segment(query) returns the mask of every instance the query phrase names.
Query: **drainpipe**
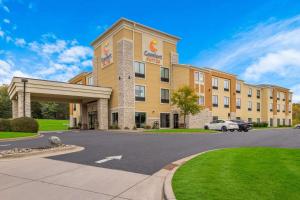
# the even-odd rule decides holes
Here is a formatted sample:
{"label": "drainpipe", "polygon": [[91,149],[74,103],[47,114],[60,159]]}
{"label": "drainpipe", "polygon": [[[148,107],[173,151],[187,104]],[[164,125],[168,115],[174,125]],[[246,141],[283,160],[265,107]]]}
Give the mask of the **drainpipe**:
{"label": "drainpipe", "polygon": [[26,91],[26,83],[29,81],[27,79],[23,79],[21,80],[23,83],[23,117],[27,116],[26,115],[25,108],[26,105],[25,104],[26,97],[25,99]]}

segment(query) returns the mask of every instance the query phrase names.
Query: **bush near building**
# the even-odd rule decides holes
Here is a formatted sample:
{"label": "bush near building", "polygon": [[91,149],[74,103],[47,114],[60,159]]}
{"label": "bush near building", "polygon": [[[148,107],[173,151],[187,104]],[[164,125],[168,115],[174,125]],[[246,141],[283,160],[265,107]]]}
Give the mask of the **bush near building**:
{"label": "bush near building", "polygon": [[268,122],[253,122],[253,127],[257,128],[268,127]]}
{"label": "bush near building", "polygon": [[18,132],[33,133],[37,133],[39,128],[39,124],[38,123],[35,119],[27,117],[21,117],[23,118],[9,119],[11,120],[4,119],[0,119],[0,131],[8,132],[12,131],[13,132]]}

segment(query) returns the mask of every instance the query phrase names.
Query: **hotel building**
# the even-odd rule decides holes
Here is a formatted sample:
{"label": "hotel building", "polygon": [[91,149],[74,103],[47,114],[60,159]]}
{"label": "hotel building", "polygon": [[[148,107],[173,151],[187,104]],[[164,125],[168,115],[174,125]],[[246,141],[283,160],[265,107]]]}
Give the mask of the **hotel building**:
{"label": "hotel building", "polygon": [[[183,122],[183,118],[177,108],[171,104],[170,97],[172,92],[183,86],[187,85],[195,90],[199,97],[199,103],[204,109],[198,114],[188,116],[186,120],[188,128],[203,127],[205,123],[220,119],[240,119],[251,122],[268,122],[269,126],[291,125],[292,121],[291,108],[292,94],[289,89],[273,85],[262,84],[258,85],[249,84],[239,79],[236,75],[209,68],[187,65],[178,63],[179,57],[177,50],[178,37],[162,32],[138,23],[125,19],[120,19],[105,32],[94,40],[91,44],[94,49],[93,71],[89,73],[84,72],[71,79],[69,83],[106,87],[110,87],[112,91],[108,104],[108,125],[117,125],[121,128],[143,127],[147,125],[152,126],[156,120],[161,128],[179,128]],[[95,102],[87,103],[87,128],[97,128],[97,107]],[[76,126],[81,120],[80,105],[71,104],[70,109],[71,126]]]}

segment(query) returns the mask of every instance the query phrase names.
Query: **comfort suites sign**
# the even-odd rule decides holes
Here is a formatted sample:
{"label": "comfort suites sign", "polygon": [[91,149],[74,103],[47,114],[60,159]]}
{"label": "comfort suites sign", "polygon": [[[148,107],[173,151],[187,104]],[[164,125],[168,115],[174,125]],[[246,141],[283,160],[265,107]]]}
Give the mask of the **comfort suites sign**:
{"label": "comfort suites sign", "polygon": [[143,37],[143,61],[152,63],[160,65],[162,65],[163,60],[163,56],[162,41],[156,38],[146,34],[144,34]]}
{"label": "comfort suites sign", "polygon": [[104,67],[105,67],[113,62],[113,42],[112,37],[108,39],[102,43],[101,48],[101,66]]}

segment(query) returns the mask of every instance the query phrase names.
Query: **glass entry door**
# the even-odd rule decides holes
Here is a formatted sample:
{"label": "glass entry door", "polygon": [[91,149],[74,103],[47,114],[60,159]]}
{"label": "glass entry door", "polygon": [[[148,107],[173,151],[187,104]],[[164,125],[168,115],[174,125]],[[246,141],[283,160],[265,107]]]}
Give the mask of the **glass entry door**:
{"label": "glass entry door", "polygon": [[161,113],[160,116],[160,127],[163,128],[169,128],[170,126],[170,114],[168,113]]}
{"label": "glass entry door", "polygon": [[87,128],[91,129],[95,129],[98,128],[97,112],[95,111],[91,112],[89,112],[88,115],[89,127]]}
{"label": "glass entry door", "polygon": [[142,112],[136,112],[135,115],[135,120],[136,128],[144,128],[144,127],[146,123],[146,113]]}

